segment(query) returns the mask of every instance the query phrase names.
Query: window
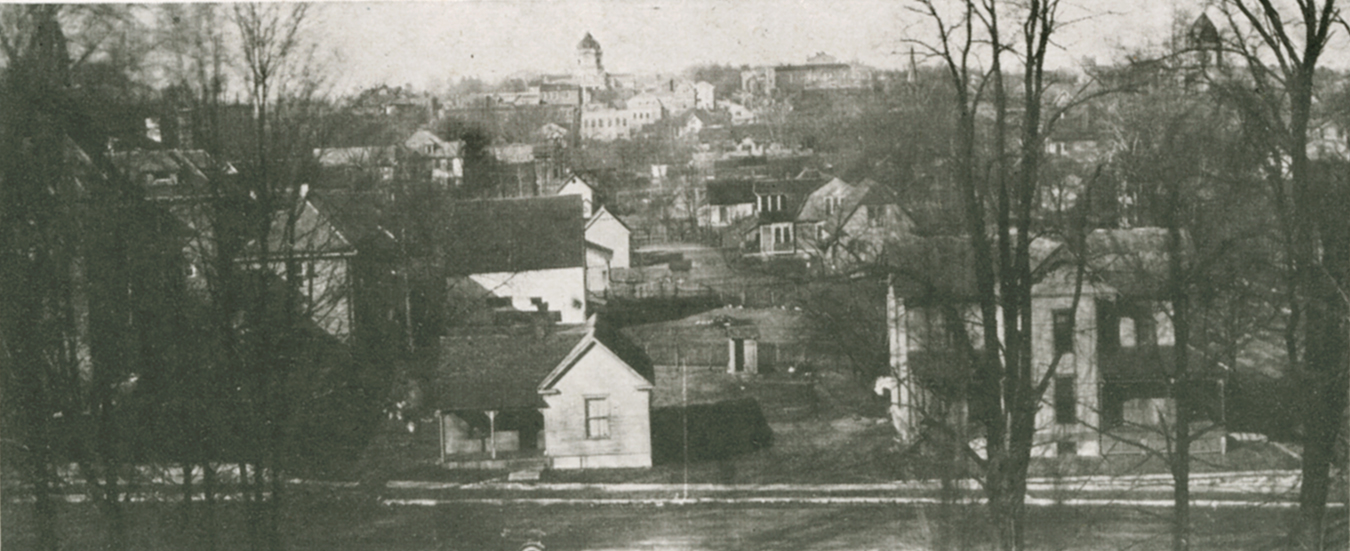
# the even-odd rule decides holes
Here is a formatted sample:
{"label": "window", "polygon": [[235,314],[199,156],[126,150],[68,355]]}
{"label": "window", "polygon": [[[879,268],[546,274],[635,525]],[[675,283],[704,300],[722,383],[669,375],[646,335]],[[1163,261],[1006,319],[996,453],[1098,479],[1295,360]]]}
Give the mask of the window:
{"label": "window", "polygon": [[1098,342],[1098,352],[1106,354],[1118,352],[1121,346],[1120,337],[1120,318],[1115,303],[1107,300],[1098,300],[1096,304],[1097,310]]}
{"label": "window", "polygon": [[838,197],[827,197],[825,203],[825,215],[829,216],[839,212],[842,203],[842,199]]}
{"label": "window", "polygon": [[867,215],[869,226],[874,227],[880,226],[885,212],[885,205],[872,205],[866,207]]}
{"label": "window", "polygon": [[789,226],[776,226],[773,228],[774,236],[774,245],[784,245],[792,243],[792,228]]}
{"label": "window", "polygon": [[1072,376],[1060,376],[1055,378],[1054,393],[1055,422],[1062,424],[1077,423],[1076,408],[1076,378]]}
{"label": "window", "polygon": [[1147,309],[1145,309],[1134,318],[1136,346],[1146,346],[1151,347],[1158,346],[1156,320],[1152,317],[1151,312]]}
{"label": "window", "polygon": [[783,202],[784,196],[780,194],[781,195],[761,195],[757,196],[757,204],[759,212],[770,212],[783,210]]}
{"label": "window", "polygon": [[1076,442],[1072,441],[1059,441],[1056,443],[1057,453],[1058,456],[1070,456],[1077,455]]}
{"label": "window", "polygon": [[610,434],[609,417],[609,409],[606,397],[587,397],[585,401],[586,430],[587,438],[594,439],[608,438]]}
{"label": "window", "polygon": [[1074,332],[1072,311],[1068,309],[1053,310],[1053,326],[1054,352],[1056,356],[1073,352],[1073,334]]}
{"label": "window", "polygon": [[541,297],[531,297],[530,300],[531,304],[535,307],[537,311],[542,312],[548,312],[548,303],[544,301]]}

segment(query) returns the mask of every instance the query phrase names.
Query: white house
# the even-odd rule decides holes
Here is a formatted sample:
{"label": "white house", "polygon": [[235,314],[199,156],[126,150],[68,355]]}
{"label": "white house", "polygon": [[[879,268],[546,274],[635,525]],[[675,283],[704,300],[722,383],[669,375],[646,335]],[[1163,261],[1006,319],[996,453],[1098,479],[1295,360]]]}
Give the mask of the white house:
{"label": "white house", "polygon": [[694,84],[695,108],[703,110],[712,110],[716,108],[715,89],[714,85],[705,81],[699,81]]}
{"label": "white house", "polygon": [[[1031,290],[1032,377],[1045,377],[1054,364],[1049,387],[1036,413],[1035,456],[1058,456],[1145,453],[1135,442],[1162,449],[1163,429],[1175,413],[1175,403],[1169,396],[1169,376],[1175,357],[1171,307],[1164,294],[1166,267],[1165,231],[1159,228],[1138,228],[1127,230],[1096,230],[1085,239],[1087,275],[1078,294],[1078,256],[1065,245],[1041,239],[1033,243],[1033,272],[1038,278]],[[973,254],[965,237],[913,239],[886,252],[892,274],[886,302],[891,369],[896,380],[892,412],[901,440],[915,441],[940,402],[951,406],[947,422],[968,424],[987,396],[981,394],[969,351],[960,350],[958,343],[970,342],[978,349],[983,340],[974,294]],[[1194,452],[1224,452],[1223,425],[1223,369],[1191,352],[1187,392],[1193,392]],[[968,342],[954,328],[964,331]]]}
{"label": "white house", "polygon": [[808,195],[797,217],[797,230],[804,252],[821,259],[832,269],[842,269],[877,260],[886,244],[910,233],[914,225],[908,214],[901,209],[892,193],[869,178],[854,184],[835,178]]}
{"label": "white house", "polygon": [[652,363],[645,353],[619,332],[592,318],[586,325],[541,332],[532,330],[443,338],[429,386],[430,402],[437,412],[441,464],[452,467],[501,469],[530,466],[560,469],[627,468],[651,467],[650,396],[655,379]]}
{"label": "white house", "polygon": [[607,248],[613,253],[611,266],[618,268],[630,268],[630,248],[631,228],[602,205],[597,208],[586,224],[585,234],[587,242],[597,244]]}
{"label": "white house", "polygon": [[421,174],[429,174],[433,181],[443,184],[463,182],[463,141],[449,141],[442,139],[424,128],[415,132],[405,140],[403,146],[410,155],[409,164],[420,163],[417,168]]}
{"label": "white house", "polygon": [[586,248],[584,234],[585,219],[577,215],[582,210],[582,197],[570,195],[457,202],[450,207],[447,216],[446,263],[452,276],[449,282],[452,291],[463,300],[477,303],[489,310],[510,310],[548,313],[561,323],[570,324],[583,323],[586,318]]}
{"label": "white house", "polygon": [[589,220],[593,215],[595,196],[595,188],[587,182],[580,175],[572,174],[557,191],[557,195],[575,195],[581,197],[581,202],[582,206],[581,215],[585,220]]}

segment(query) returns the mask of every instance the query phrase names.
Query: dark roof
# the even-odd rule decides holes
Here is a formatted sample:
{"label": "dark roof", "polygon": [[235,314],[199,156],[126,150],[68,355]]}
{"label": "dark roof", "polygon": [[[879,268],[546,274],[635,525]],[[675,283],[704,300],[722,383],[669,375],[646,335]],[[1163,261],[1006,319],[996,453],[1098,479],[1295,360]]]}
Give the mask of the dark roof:
{"label": "dark roof", "polygon": [[585,259],[584,226],[585,220],[582,216],[582,198],[578,195],[555,196],[455,202],[449,206],[445,215],[446,235],[446,265],[451,275],[460,275],[505,272],[518,272],[583,266]]}
{"label": "dark roof", "polygon": [[[203,170],[211,165],[211,157],[202,151],[171,150],[139,150],[119,151],[111,155],[113,163],[127,176],[143,186],[147,197],[154,199],[179,198],[203,195],[208,192],[207,178]],[[151,179],[145,176],[156,174],[172,174],[177,177],[173,185],[155,185]]]}
{"label": "dark roof", "polygon": [[588,31],[581,41],[577,44],[577,49],[590,49],[600,51],[601,47],[600,45]]}
{"label": "dark roof", "polygon": [[1220,46],[1221,42],[1218,30],[1212,21],[1206,14],[1202,13],[1192,24],[1187,32],[1191,47],[1215,47]]}
{"label": "dark roof", "polygon": [[859,204],[866,205],[892,205],[898,203],[896,195],[891,189],[886,186],[881,185],[866,179],[863,183],[869,185],[868,191],[861,200]]}
{"label": "dark roof", "polygon": [[653,384],[656,380],[653,362],[643,349],[630,339],[615,325],[599,319],[595,324],[593,333],[596,339],[607,347],[639,374]]}
{"label": "dark roof", "polygon": [[[560,368],[553,378],[561,378],[573,366],[561,364],[589,335],[612,352],[650,383],[655,383],[654,364],[644,351],[615,327],[603,321],[597,321],[592,328],[572,327],[551,333],[543,329],[520,331],[502,330],[494,333],[443,338],[435,362],[435,372],[432,383],[432,402],[435,408],[450,410],[488,410],[533,409],[547,407],[539,394],[550,375]],[[573,364],[595,347],[593,343],[571,360]]]}
{"label": "dark roof", "polygon": [[774,67],[775,71],[781,72],[790,71],[836,70],[846,70],[851,67],[845,63],[807,63],[809,64],[779,65]]}
{"label": "dark roof", "polygon": [[539,384],[573,349],[585,337],[585,333],[576,329],[544,335],[527,335],[497,334],[443,338],[436,361],[431,398],[434,407],[447,410],[487,410],[534,409],[546,407],[538,392]]}
{"label": "dark roof", "polygon": [[352,243],[361,243],[369,239],[384,240],[393,240],[393,236],[381,224],[382,214],[379,204],[379,198],[375,194],[356,192],[345,192],[327,190],[313,193],[308,197],[313,205]]}
{"label": "dark roof", "polygon": [[887,244],[885,252],[887,267],[893,275],[892,281],[897,295],[910,298],[968,298],[974,296],[976,290],[973,263],[974,257],[969,240],[963,236],[940,236],[924,238],[916,238]]}
{"label": "dark roof", "polygon": [[[887,266],[893,275],[897,294],[911,298],[971,298],[975,294],[974,257],[969,239],[964,236],[938,236],[907,239],[887,244],[885,255]],[[1158,297],[1163,292],[1167,273],[1166,230],[1159,228],[1135,228],[1119,230],[1096,230],[1086,237],[1088,276],[1093,280],[1105,283],[1126,297]],[[1049,240],[1038,239],[1032,243],[1032,268],[1040,273],[1073,263],[1075,258],[1068,248]]]}
{"label": "dark roof", "polygon": [[754,182],[754,193],[759,194],[779,193],[796,197],[800,200],[828,182],[831,178],[806,178],[802,179],[771,180]]}
{"label": "dark roof", "polygon": [[711,205],[729,205],[755,203],[754,184],[751,180],[714,180],[706,183],[707,195],[707,203]]}
{"label": "dark roof", "polygon": [[[1165,291],[1168,271],[1167,258],[1167,230],[1163,228],[1146,227],[1139,228],[1112,230],[1096,230],[1087,236],[1086,243],[1090,273],[1096,278],[1113,287],[1125,296],[1152,297],[1161,296]],[[1182,247],[1189,247],[1189,239],[1182,238],[1187,242]]]}

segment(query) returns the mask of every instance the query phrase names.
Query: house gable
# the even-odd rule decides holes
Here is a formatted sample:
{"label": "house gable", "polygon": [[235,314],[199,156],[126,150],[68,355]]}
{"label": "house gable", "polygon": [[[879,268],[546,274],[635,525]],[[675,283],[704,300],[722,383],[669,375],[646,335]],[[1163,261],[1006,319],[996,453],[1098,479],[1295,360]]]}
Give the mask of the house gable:
{"label": "house gable", "polygon": [[587,223],[585,233],[588,244],[598,245],[607,249],[612,253],[611,262],[614,267],[625,268],[630,267],[630,244],[631,230],[623,221],[609,212],[605,207],[601,206]]}
{"label": "house gable", "polygon": [[573,175],[557,190],[557,195],[561,196],[566,195],[575,195],[581,197],[582,205],[582,218],[589,219],[592,215],[594,204],[595,188],[577,175]]}

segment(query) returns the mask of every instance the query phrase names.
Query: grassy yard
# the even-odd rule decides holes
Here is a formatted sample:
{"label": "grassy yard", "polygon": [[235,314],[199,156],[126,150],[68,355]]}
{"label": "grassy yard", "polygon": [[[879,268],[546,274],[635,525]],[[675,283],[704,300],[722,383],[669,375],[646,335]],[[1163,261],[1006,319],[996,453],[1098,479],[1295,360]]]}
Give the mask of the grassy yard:
{"label": "grassy yard", "polygon": [[[293,494],[285,507],[282,525],[287,550],[370,551],[434,550],[515,551],[528,539],[541,539],[550,551],[590,550],[810,550],[877,549],[925,550],[938,548],[943,517],[955,527],[953,546],[977,550],[989,549],[983,507],[959,507],[945,511],[932,507],[882,506],[761,506],[611,507],[461,505],[429,507],[381,507],[372,497],[355,494]],[[1032,550],[1145,550],[1168,548],[1166,514],[1117,507],[1109,508],[1031,508],[1028,538]],[[1195,549],[1277,549],[1289,512],[1257,509],[1195,510]],[[186,512],[179,504],[151,503],[129,505],[130,548],[148,551],[207,548],[210,538],[204,510]],[[104,546],[103,520],[93,506],[65,505],[60,512],[63,549],[95,549]],[[246,528],[238,504],[222,504],[214,512],[216,550],[248,549]],[[3,549],[32,548],[31,507],[6,503],[3,509]]]}

